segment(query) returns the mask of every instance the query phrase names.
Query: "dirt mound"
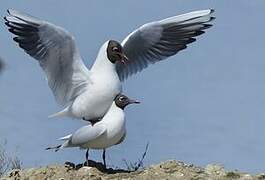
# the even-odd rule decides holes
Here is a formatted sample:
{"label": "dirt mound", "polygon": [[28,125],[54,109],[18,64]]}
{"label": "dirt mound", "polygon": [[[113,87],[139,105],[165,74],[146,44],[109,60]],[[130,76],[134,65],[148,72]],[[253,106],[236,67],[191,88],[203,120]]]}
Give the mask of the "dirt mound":
{"label": "dirt mound", "polygon": [[86,180],[90,179],[94,180],[121,179],[126,180],[124,179],[153,180],[159,180],[164,179],[171,180],[206,179],[210,180],[221,179],[242,179],[246,180],[251,179],[265,179],[265,174],[254,175],[250,175],[245,173],[241,173],[236,171],[225,171],[224,168],[218,165],[209,165],[205,168],[197,167],[193,165],[188,165],[182,162],[171,160],[135,171],[131,171],[120,169],[109,169],[105,170],[101,163],[90,161],[89,166],[75,165],[72,163],[68,163],[64,165],[51,165],[46,167],[26,169],[24,170],[13,170],[5,177],[0,178],[3,180],[18,180],[22,179],[29,180],[42,180],[46,179],[53,180]]}

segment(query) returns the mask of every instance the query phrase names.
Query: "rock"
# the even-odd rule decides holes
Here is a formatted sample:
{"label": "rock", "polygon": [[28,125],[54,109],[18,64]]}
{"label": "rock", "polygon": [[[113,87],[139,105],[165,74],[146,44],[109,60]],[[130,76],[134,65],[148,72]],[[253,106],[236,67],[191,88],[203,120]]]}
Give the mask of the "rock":
{"label": "rock", "polygon": [[157,180],[163,179],[172,180],[191,180],[189,179],[198,180],[202,179],[211,180],[219,179],[222,180],[231,180],[235,179],[244,180],[260,180],[265,179],[265,174],[253,175],[248,174],[236,171],[226,171],[222,166],[214,164],[207,165],[206,168],[198,167],[191,165],[186,164],[182,162],[171,160],[155,165],[142,169],[135,171],[131,171],[120,169],[109,169],[105,170],[100,163],[89,161],[89,166],[85,166],[82,164],[76,165],[72,163],[69,163],[65,165],[51,165],[46,167],[36,168],[21,170],[16,169],[7,174],[7,176],[0,178],[0,179],[5,180],[39,180],[43,179],[52,180],[89,180],[108,180],[112,179],[133,180],[146,180],[144,179]]}
{"label": "rock", "polygon": [[11,171],[9,175],[9,177],[15,179],[19,179],[20,177],[20,170],[19,169],[15,169]]}
{"label": "rock", "polygon": [[215,164],[209,164],[211,165],[207,165],[205,169],[205,172],[209,175],[221,176],[225,176],[226,173],[225,172],[224,168],[222,166]]}

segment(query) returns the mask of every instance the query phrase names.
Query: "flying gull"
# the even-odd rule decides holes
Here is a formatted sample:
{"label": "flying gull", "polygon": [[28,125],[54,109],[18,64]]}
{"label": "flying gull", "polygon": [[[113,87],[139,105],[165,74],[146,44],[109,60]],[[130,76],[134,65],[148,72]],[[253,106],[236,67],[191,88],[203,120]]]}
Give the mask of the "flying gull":
{"label": "flying gull", "polygon": [[37,60],[45,73],[50,87],[58,103],[63,106],[63,110],[50,116],[57,117],[66,116],[91,121],[101,119],[107,111],[116,96],[122,92],[122,82],[132,75],[143,70],[151,64],[164,60],[173,55],[186,48],[188,44],[194,42],[196,37],[204,33],[206,29],[212,26],[210,22],[215,18],[211,15],[214,11],[212,9],[196,11],[148,23],[143,25],[131,33],[120,43],[114,40],[109,40],[104,43],[100,49],[93,65],[90,70],[84,65],[83,60],[80,55],[73,36],[64,29],[48,22],[31,16],[25,13],[10,9],[7,16],[4,19],[9,31],[15,35],[14,40],[28,54]]}

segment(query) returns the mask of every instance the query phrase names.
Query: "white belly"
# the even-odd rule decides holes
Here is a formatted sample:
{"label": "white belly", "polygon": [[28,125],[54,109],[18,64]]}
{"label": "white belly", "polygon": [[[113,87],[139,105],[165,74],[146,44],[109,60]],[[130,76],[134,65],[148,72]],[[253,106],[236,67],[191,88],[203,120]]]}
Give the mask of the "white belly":
{"label": "white belly", "polygon": [[95,119],[103,117],[111,105],[115,97],[120,93],[121,93],[121,85],[120,80],[116,77],[110,76],[112,77],[106,77],[98,76],[94,78],[93,84],[89,85],[87,91],[82,94],[78,97],[75,100],[71,108],[71,115],[77,118],[84,118],[88,120],[93,119]]}
{"label": "white belly", "polygon": [[[125,125],[124,113],[122,109],[116,108],[116,110],[113,110],[110,114],[109,111],[99,123],[98,121],[98,125],[102,124],[103,125],[106,127],[106,131],[101,135],[98,137],[94,139],[89,141],[81,146],[83,148],[102,149],[104,149],[117,144],[118,142],[119,144],[124,137],[126,132]],[[97,124],[93,125],[96,126],[97,126]]]}

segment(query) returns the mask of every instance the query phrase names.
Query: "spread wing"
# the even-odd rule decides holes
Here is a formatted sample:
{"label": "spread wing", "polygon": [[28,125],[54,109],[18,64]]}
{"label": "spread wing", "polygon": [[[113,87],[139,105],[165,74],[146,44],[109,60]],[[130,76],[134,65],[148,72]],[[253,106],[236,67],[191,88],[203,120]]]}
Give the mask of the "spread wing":
{"label": "spread wing", "polygon": [[197,39],[193,38],[204,33],[204,30],[212,26],[213,25],[207,24],[215,18],[211,16],[214,11],[209,9],[209,10],[196,11],[181,15],[172,17],[166,19],[145,24],[131,33],[122,41],[122,45],[125,53],[129,60],[126,66],[118,63],[116,67],[120,80],[124,80],[131,75],[141,71],[145,68],[150,64],[153,64],[174,55],[180,51],[186,48],[188,44],[193,42]]}
{"label": "spread wing", "polygon": [[106,132],[106,127],[104,125],[100,124],[95,124],[94,126],[90,125],[84,126],[79,129],[71,136],[71,141],[69,142],[73,145],[81,145],[86,143],[97,138]]}
{"label": "spread wing", "polygon": [[52,91],[58,103],[64,105],[71,101],[85,90],[85,88],[89,83],[89,71],[84,64],[78,51],[73,37],[67,31],[60,27],[36,18],[24,13],[19,12],[15,10],[8,10],[8,15],[4,18],[9,31],[15,35],[14,40],[28,54],[37,60],[44,71],[48,80],[48,84]]}

